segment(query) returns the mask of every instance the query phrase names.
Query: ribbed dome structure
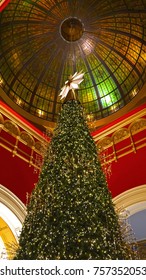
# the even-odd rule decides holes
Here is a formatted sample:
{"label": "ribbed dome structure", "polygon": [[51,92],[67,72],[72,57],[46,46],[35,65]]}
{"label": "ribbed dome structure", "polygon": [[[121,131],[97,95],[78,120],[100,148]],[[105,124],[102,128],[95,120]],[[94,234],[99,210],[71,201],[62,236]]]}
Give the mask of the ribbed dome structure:
{"label": "ribbed dome structure", "polygon": [[61,105],[59,94],[61,88],[70,75],[77,71],[85,71],[84,80],[80,85],[78,93],[78,97],[85,109],[87,114],[94,120],[100,119],[109,115],[120,109],[130,101],[139,92],[146,80],[146,0],[86,0],[82,1],[78,0],[49,0],[11,0],[8,6],[0,15],[0,35],[1,39],[0,50],[0,70],[1,74],[0,81],[1,86],[9,98],[19,106],[32,115],[37,116],[45,120],[56,121]]}

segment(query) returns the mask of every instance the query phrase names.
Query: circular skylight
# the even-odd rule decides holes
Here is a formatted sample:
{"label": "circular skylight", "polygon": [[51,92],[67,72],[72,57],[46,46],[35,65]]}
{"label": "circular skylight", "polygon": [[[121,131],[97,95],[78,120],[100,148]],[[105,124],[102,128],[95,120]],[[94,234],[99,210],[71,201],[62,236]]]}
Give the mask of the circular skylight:
{"label": "circular skylight", "polygon": [[69,42],[73,42],[78,40],[82,37],[83,33],[83,26],[80,20],[76,18],[71,17],[66,19],[61,23],[60,32],[60,33],[62,37],[63,38],[67,41]]}

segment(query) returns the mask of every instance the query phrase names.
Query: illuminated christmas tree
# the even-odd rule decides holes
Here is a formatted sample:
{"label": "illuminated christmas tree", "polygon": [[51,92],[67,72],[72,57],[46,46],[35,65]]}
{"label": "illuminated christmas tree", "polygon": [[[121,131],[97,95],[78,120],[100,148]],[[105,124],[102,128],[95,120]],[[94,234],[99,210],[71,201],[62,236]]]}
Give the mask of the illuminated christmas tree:
{"label": "illuminated christmas tree", "polygon": [[[51,259],[73,260],[96,259],[100,260],[111,259],[132,259],[133,255],[123,240],[117,216],[112,202],[112,198],[107,186],[106,180],[99,161],[95,144],[89,132],[85,117],[83,108],[72,92],[72,88],[68,87],[68,89],[65,93],[65,97],[70,89],[69,95],[65,99],[55,132],[47,151],[38,183],[33,192],[30,201],[20,237],[19,248],[16,254],[15,259],[53,260]],[[70,85],[70,79],[67,85]],[[65,92],[66,86],[63,90]]]}

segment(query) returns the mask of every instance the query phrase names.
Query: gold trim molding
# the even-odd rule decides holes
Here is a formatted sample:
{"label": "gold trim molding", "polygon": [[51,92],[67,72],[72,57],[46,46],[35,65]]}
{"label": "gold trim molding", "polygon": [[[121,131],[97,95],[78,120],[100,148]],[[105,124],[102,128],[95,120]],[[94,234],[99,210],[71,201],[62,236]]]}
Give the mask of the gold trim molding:
{"label": "gold trim molding", "polygon": [[[146,108],[143,109],[121,121],[120,121],[108,128],[99,133],[97,130],[97,134],[93,137],[97,147],[99,155],[101,159],[101,164],[105,165],[110,162],[116,161],[122,157],[127,155],[130,153],[136,153],[140,149],[146,147],[146,137],[141,135],[137,140],[135,137],[136,134],[146,129]],[[49,139],[46,135],[42,136],[34,130],[27,124],[7,110],[1,106],[0,109],[1,112],[0,117],[0,131],[4,130],[4,131],[13,136],[14,141],[11,142],[5,138],[7,137],[0,136],[0,145],[7,150],[12,153],[12,157],[16,156],[20,158],[29,164],[29,166],[33,166],[36,170],[40,170],[45,152],[49,143]],[[20,145],[20,141],[23,145],[28,147],[27,152],[25,148]],[[118,142],[122,144],[120,148],[117,146]],[[127,143],[123,142],[127,139]],[[102,158],[104,161],[103,163]]]}
{"label": "gold trim molding", "polygon": [[136,122],[137,120],[142,118],[146,116],[146,108],[143,109],[132,115],[123,120],[118,122],[110,127],[106,129],[106,127],[103,131],[99,132],[98,131],[97,129],[97,134],[94,136],[93,137],[95,142],[96,142],[102,138],[112,134],[116,131],[119,130],[124,127],[128,126],[132,123]]}

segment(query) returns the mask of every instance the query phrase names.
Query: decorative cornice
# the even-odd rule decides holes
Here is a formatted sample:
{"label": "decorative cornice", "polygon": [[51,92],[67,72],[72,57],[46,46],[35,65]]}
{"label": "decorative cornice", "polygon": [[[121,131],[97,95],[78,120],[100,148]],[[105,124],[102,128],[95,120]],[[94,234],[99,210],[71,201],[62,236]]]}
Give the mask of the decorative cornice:
{"label": "decorative cornice", "polygon": [[19,127],[21,127],[21,129],[25,130],[27,133],[31,135],[39,141],[44,141],[44,136],[42,132],[37,130],[37,129],[16,113],[14,112],[12,112],[12,110],[8,108],[7,109],[5,105],[1,100],[0,103],[0,113],[4,115],[7,118],[13,122]]}
{"label": "decorative cornice", "polygon": [[121,121],[117,122],[117,123],[112,125],[106,129],[106,126],[100,133],[100,129],[98,132],[97,130],[97,134],[93,136],[95,142],[102,138],[103,138],[114,133],[115,131],[120,130],[120,129],[129,125],[138,119],[143,117],[146,116],[146,105],[145,108],[144,108],[141,110],[126,118],[126,117]]}

